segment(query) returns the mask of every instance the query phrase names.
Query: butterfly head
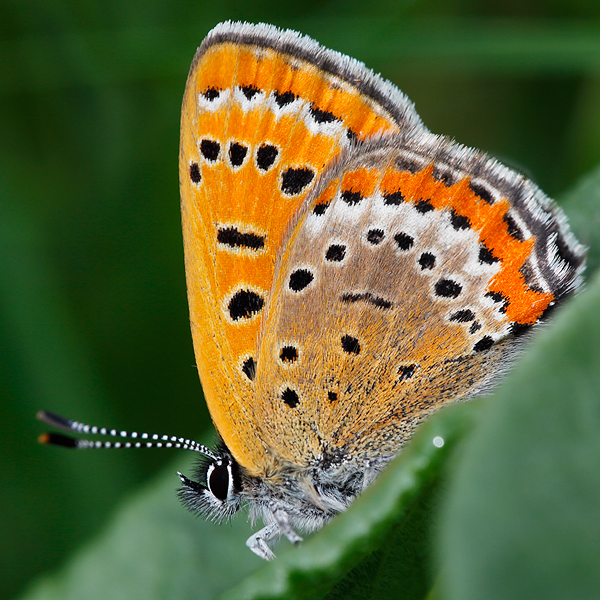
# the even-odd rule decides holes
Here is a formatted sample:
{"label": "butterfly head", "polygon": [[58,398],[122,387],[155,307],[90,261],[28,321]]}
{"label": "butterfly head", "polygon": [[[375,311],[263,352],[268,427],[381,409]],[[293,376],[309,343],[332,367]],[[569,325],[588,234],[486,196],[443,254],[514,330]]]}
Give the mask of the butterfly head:
{"label": "butterfly head", "polygon": [[178,472],[182,485],[178,492],[178,496],[182,502],[190,511],[199,513],[208,518],[217,522],[221,522],[232,517],[241,507],[242,478],[238,464],[224,445],[220,444],[215,452],[202,454],[197,467],[195,480],[190,479]]}

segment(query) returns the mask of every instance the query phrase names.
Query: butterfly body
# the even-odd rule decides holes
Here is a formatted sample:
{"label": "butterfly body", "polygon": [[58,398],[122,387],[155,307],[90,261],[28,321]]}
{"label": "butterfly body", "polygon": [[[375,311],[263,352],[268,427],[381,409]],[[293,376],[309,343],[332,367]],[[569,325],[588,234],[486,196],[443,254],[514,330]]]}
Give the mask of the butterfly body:
{"label": "butterfly body", "polygon": [[513,360],[524,332],[542,320],[549,310],[580,285],[584,251],[570,232],[562,212],[530,181],[486,156],[426,130],[409,99],[355,60],[322,48],[308,38],[265,25],[226,23],[217,26],[204,41],[192,64],[183,103],[180,160],[180,179],[188,293],[196,358],[207,403],[224,446],[200,467],[198,484],[182,476],[182,496],[189,506],[216,518],[228,517],[246,503],[252,518],[261,518],[267,526],[249,540],[249,547],[265,558],[273,557],[268,542],[279,534],[297,542],[295,530],[312,531],[346,508],[398,452],[421,420],[448,402],[466,399],[488,388]]}

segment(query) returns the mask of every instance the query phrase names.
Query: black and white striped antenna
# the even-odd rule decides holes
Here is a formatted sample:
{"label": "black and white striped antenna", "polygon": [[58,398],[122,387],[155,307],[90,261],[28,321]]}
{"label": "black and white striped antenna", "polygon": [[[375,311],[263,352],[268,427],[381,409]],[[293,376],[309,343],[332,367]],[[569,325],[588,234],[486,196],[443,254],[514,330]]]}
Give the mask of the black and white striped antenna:
{"label": "black and white striped antenna", "polygon": [[43,444],[79,449],[106,448],[179,448],[198,452],[216,461],[220,458],[208,448],[192,440],[174,436],[132,432],[93,426],[74,421],[48,411],[40,411],[37,415],[38,420],[50,426],[67,432],[88,435],[109,436],[121,439],[125,441],[101,441],[82,438],[77,438],[57,433],[44,433],[39,436],[38,441]]}

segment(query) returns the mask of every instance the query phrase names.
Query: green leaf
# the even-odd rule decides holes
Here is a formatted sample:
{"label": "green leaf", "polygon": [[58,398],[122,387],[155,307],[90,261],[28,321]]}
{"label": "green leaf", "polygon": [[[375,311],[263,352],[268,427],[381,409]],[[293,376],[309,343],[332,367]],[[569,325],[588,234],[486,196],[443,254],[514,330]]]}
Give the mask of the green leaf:
{"label": "green leaf", "polygon": [[[463,448],[464,454],[451,484],[439,534],[439,553],[443,574],[443,596],[449,600],[590,599],[600,597],[600,278],[596,277],[587,290],[565,307],[547,330],[542,332],[519,362],[518,367],[491,401],[484,405],[477,428]],[[593,194],[598,194],[585,183],[579,188]],[[590,237],[594,254],[598,246],[596,240]]]}

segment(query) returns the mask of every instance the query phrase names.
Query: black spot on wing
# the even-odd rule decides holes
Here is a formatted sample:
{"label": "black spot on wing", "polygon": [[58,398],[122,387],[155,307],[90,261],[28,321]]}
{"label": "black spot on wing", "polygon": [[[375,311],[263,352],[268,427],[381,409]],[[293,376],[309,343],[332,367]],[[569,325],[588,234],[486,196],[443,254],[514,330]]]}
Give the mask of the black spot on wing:
{"label": "black spot on wing", "polygon": [[430,270],[434,268],[436,261],[436,256],[429,252],[425,252],[419,257],[418,262],[422,270]]}
{"label": "black spot on wing", "polygon": [[516,322],[512,322],[510,328],[510,333],[516,337],[517,337],[530,330],[532,326],[531,324],[524,324]]}
{"label": "black spot on wing", "polygon": [[330,262],[341,262],[345,258],[346,252],[346,246],[338,244],[333,244],[329,246],[326,252],[325,259]]}
{"label": "black spot on wing", "polygon": [[477,184],[470,182],[469,187],[478,197],[488,204],[492,205],[494,202],[491,192],[485,187],[483,185]]}
{"label": "black spot on wing", "polygon": [[286,405],[291,408],[295,408],[299,403],[299,397],[297,392],[288,387],[281,393],[281,398]]}
{"label": "black spot on wing", "polygon": [[220,96],[221,91],[216,88],[212,87],[208,87],[202,94],[203,97],[208,100],[212,102]]}
{"label": "black spot on wing", "polygon": [[499,260],[498,258],[494,256],[491,250],[484,245],[480,243],[480,249],[479,253],[478,258],[481,263],[488,264],[493,264]]}
{"label": "black spot on wing", "polygon": [[228,309],[231,319],[234,321],[251,318],[254,314],[259,312],[264,307],[265,301],[260,295],[250,290],[240,290],[233,295],[228,304]]}
{"label": "black spot on wing", "polygon": [[442,279],[435,283],[435,294],[440,297],[451,298],[455,298],[459,296],[462,290],[462,286],[458,282],[448,279]]}
{"label": "black spot on wing", "polygon": [[503,219],[507,226],[508,233],[515,239],[522,242],[524,238],[523,233],[520,229],[511,215],[507,212],[504,216]]}
{"label": "black spot on wing", "polygon": [[242,371],[250,381],[254,380],[256,373],[256,364],[254,358],[250,357],[244,361],[242,365]]}
{"label": "black spot on wing", "polygon": [[240,89],[247,100],[252,100],[252,99],[255,95],[259,93],[260,90],[256,87],[252,85],[247,85],[249,86],[241,86]]}
{"label": "black spot on wing", "polygon": [[474,345],[473,350],[476,352],[480,352],[489,349],[494,343],[493,339],[489,336],[484,336]]}
{"label": "black spot on wing", "polygon": [[400,250],[407,251],[411,249],[414,244],[414,238],[411,236],[403,232],[400,232],[394,236],[394,240],[395,240]]}
{"label": "black spot on wing", "polygon": [[456,321],[454,322],[464,323],[469,322],[474,320],[475,316],[472,311],[468,309],[464,309],[453,313],[450,317],[450,321]]}
{"label": "black spot on wing", "polygon": [[360,293],[344,293],[341,297],[342,302],[347,303],[351,303],[364,302],[372,305],[378,308],[389,309],[392,307],[392,302],[380,297],[374,295],[369,292],[362,292]]}
{"label": "black spot on wing", "polygon": [[231,247],[240,247],[254,250],[258,250],[263,248],[265,244],[265,237],[252,233],[242,233],[235,227],[231,226],[226,228],[219,228],[217,235],[217,241]]}
{"label": "black spot on wing", "polygon": [[384,231],[381,229],[372,229],[367,232],[366,238],[368,242],[374,245],[379,245],[384,238]]}
{"label": "black spot on wing", "polygon": [[411,378],[416,372],[417,365],[413,364],[403,365],[399,367],[398,371],[399,377],[399,381],[404,381]]}
{"label": "black spot on wing", "polygon": [[232,166],[237,167],[242,165],[246,156],[248,149],[247,147],[237,142],[233,142],[235,143],[230,144],[229,151],[229,156]]}
{"label": "black spot on wing", "polygon": [[502,303],[502,307],[499,310],[500,312],[505,313],[508,306],[508,300],[502,293],[498,292],[487,292],[484,297],[488,297],[496,303]]}
{"label": "black spot on wing", "polygon": [[330,202],[322,202],[319,204],[315,204],[315,206],[313,209],[313,214],[319,216],[324,215],[326,210],[329,208]]}
{"label": "black spot on wing", "polygon": [[292,103],[296,98],[295,94],[290,91],[283,92],[275,91],[274,94],[275,101],[279,108],[282,108],[287,105]]}
{"label": "black spot on wing", "polygon": [[434,167],[433,174],[434,179],[443,183],[447,187],[448,187],[454,184],[456,180],[455,176],[449,171],[445,171],[437,167]]}
{"label": "black spot on wing", "polygon": [[293,292],[298,292],[304,289],[313,281],[314,277],[313,273],[306,269],[298,269],[291,273],[289,281],[289,287]]}
{"label": "black spot on wing", "polygon": [[325,202],[323,203],[319,203],[315,205],[312,212],[316,215],[318,216],[322,216],[330,205],[330,202]]}
{"label": "black spot on wing", "polygon": [[283,346],[280,351],[280,360],[285,363],[291,363],[295,362],[298,358],[298,350],[293,346]]}
{"label": "black spot on wing", "polygon": [[480,330],[482,326],[481,325],[479,322],[475,321],[476,322],[473,322],[469,329],[469,333],[472,334],[473,334]]}
{"label": "black spot on wing", "polygon": [[418,212],[422,214],[425,214],[434,210],[434,208],[430,200],[428,200],[422,199],[415,204],[415,207]]}
{"label": "black spot on wing", "polygon": [[399,205],[405,202],[405,198],[401,191],[397,189],[397,191],[387,193],[383,195],[385,205]]}
{"label": "black spot on wing", "polygon": [[200,183],[201,179],[201,174],[200,169],[198,163],[194,162],[190,164],[190,178],[192,182],[196,184]]}
{"label": "black spot on wing", "polygon": [[456,230],[465,230],[470,228],[471,226],[470,220],[465,216],[457,214],[453,208],[450,215],[451,226]]}
{"label": "black spot on wing", "polygon": [[207,139],[203,139],[200,144],[200,149],[201,153],[206,160],[211,162],[215,162],[219,155],[220,150],[220,146],[219,142],[212,140]]}
{"label": "black spot on wing", "polygon": [[311,116],[316,122],[320,124],[325,123],[329,123],[338,120],[336,116],[332,113],[327,111],[322,110],[317,107],[312,105],[310,109]]}
{"label": "black spot on wing", "polygon": [[282,173],[281,185],[281,189],[285,194],[292,195],[297,195],[314,179],[314,173],[311,169],[305,168],[289,168]]}
{"label": "black spot on wing", "polygon": [[346,353],[358,355],[361,349],[358,339],[349,335],[344,335],[341,339],[342,348]]}
{"label": "black spot on wing", "polygon": [[259,169],[263,171],[267,171],[274,163],[276,159],[278,154],[278,150],[274,145],[266,144],[262,144],[257,151],[256,158],[256,162]]}
{"label": "black spot on wing", "polygon": [[400,171],[407,171],[414,174],[421,170],[422,166],[417,162],[408,158],[402,157],[398,157],[395,162],[395,167]]}
{"label": "black spot on wing", "polygon": [[341,197],[344,202],[346,202],[349,206],[353,206],[357,204],[364,198],[360,192],[349,190],[345,190],[341,192]]}

